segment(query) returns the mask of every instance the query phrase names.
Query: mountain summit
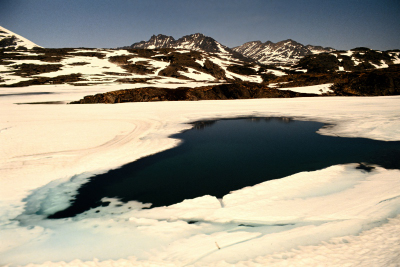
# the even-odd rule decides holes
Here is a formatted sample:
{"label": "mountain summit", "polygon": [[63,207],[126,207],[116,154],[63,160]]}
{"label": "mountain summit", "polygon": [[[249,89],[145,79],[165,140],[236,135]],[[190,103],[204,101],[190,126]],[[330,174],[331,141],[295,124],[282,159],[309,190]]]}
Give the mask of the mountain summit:
{"label": "mountain summit", "polygon": [[309,45],[305,46],[295,41],[290,39],[274,43],[270,41],[263,43],[260,41],[256,41],[248,42],[240,46],[233,48],[233,50],[245,56],[253,59],[261,63],[266,64],[279,64],[296,63],[302,58],[307,55],[334,51],[333,48]]}
{"label": "mountain summit", "polygon": [[157,35],[153,35],[149,40],[150,41],[142,41],[131,45],[130,48],[141,49],[146,49],[165,48],[169,48],[174,44],[172,43],[176,42],[174,38],[172,36],[168,36],[161,34]]}
{"label": "mountain summit", "polygon": [[0,49],[31,49],[35,47],[41,47],[23,37],[8,30],[3,27],[0,26]]}
{"label": "mountain summit", "polygon": [[125,48],[139,48],[144,49],[167,48],[184,49],[202,51],[213,53],[222,53],[227,54],[232,53],[231,49],[221,44],[214,39],[210,37],[204,35],[200,33],[195,34],[187,35],[180,38],[176,40],[171,36],[162,35],[162,34],[157,35],[153,35],[148,41],[143,41],[135,43]]}

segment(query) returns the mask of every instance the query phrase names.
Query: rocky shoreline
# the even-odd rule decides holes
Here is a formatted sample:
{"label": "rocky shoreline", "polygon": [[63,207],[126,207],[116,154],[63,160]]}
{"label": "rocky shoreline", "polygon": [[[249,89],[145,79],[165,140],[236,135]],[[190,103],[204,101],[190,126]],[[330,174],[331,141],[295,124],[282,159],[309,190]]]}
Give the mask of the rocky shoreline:
{"label": "rocky shoreline", "polygon": [[216,85],[199,87],[193,88],[181,87],[174,89],[148,87],[133,89],[120,90],[93,95],[85,96],[82,100],[71,102],[71,104],[83,104],[106,103],[142,102],[161,101],[186,101],[209,100],[245,99],[264,98],[280,98],[303,97],[318,96],[315,94],[310,94],[294,92],[289,90],[281,90],[273,88],[270,88],[266,85],[248,82],[237,83]]}

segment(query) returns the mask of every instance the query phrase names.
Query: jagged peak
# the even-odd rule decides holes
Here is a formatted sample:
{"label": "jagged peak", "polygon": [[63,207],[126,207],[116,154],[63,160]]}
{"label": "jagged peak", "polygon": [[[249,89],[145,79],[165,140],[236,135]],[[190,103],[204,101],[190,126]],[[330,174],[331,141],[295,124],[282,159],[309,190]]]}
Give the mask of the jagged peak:
{"label": "jagged peak", "polygon": [[153,40],[164,39],[168,39],[175,40],[172,36],[162,35],[164,34],[159,34],[157,35],[153,34],[149,40],[149,41]]}
{"label": "jagged peak", "polygon": [[197,39],[201,38],[202,39],[206,38],[210,38],[214,40],[213,38],[203,35],[205,34],[200,33],[196,33],[194,34],[186,35],[179,39]]}
{"label": "jagged peak", "polygon": [[288,44],[297,45],[304,46],[304,45],[291,39],[287,39],[276,43],[276,45],[281,45]]}
{"label": "jagged peak", "polygon": [[196,37],[206,37],[204,34],[200,33],[194,33],[196,34],[191,34],[191,36]]}

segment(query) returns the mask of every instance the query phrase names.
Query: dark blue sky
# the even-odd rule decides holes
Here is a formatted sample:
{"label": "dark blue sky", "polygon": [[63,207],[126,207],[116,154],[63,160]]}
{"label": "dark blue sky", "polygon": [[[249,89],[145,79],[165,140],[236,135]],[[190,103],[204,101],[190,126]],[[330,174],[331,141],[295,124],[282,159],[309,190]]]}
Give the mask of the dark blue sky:
{"label": "dark blue sky", "polygon": [[118,47],[149,39],[151,35],[160,33],[172,36],[177,39],[185,35],[199,32],[211,37],[229,47],[237,46],[249,41],[259,40],[263,42],[268,40],[276,42],[290,38],[303,44],[309,44],[327,46],[345,50],[360,46],[364,46],[379,50],[400,49],[400,0],[310,0],[306,1],[296,0],[149,0],[0,0],[0,25],[29,39],[39,45],[46,47]]}

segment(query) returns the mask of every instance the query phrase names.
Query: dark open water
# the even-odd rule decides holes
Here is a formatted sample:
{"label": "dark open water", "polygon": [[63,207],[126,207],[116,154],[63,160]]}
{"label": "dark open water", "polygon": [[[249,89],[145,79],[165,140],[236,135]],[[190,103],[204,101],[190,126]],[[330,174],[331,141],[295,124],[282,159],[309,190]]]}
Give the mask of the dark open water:
{"label": "dark open water", "polygon": [[315,132],[325,125],[317,122],[309,122],[278,118],[249,118],[212,121],[196,123],[194,129],[172,136],[184,140],[180,146],[139,160],[107,173],[93,177],[79,189],[76,199],[70,207],[51,216],[48,218],[59,218],[70,217],[103,204],[100,200],[104,197],[118,198],[124,201],[136,200],[145,203],[153,203],[152,207],[168,205],[208,194],[220,198],[231,191],[273,179],[280,178],[303,171],[312,171],[338,164],[363,162],[381,165],[386,168],[400,168],[400,142],[388,142],[359,138],[349,138],[322,136]]}

